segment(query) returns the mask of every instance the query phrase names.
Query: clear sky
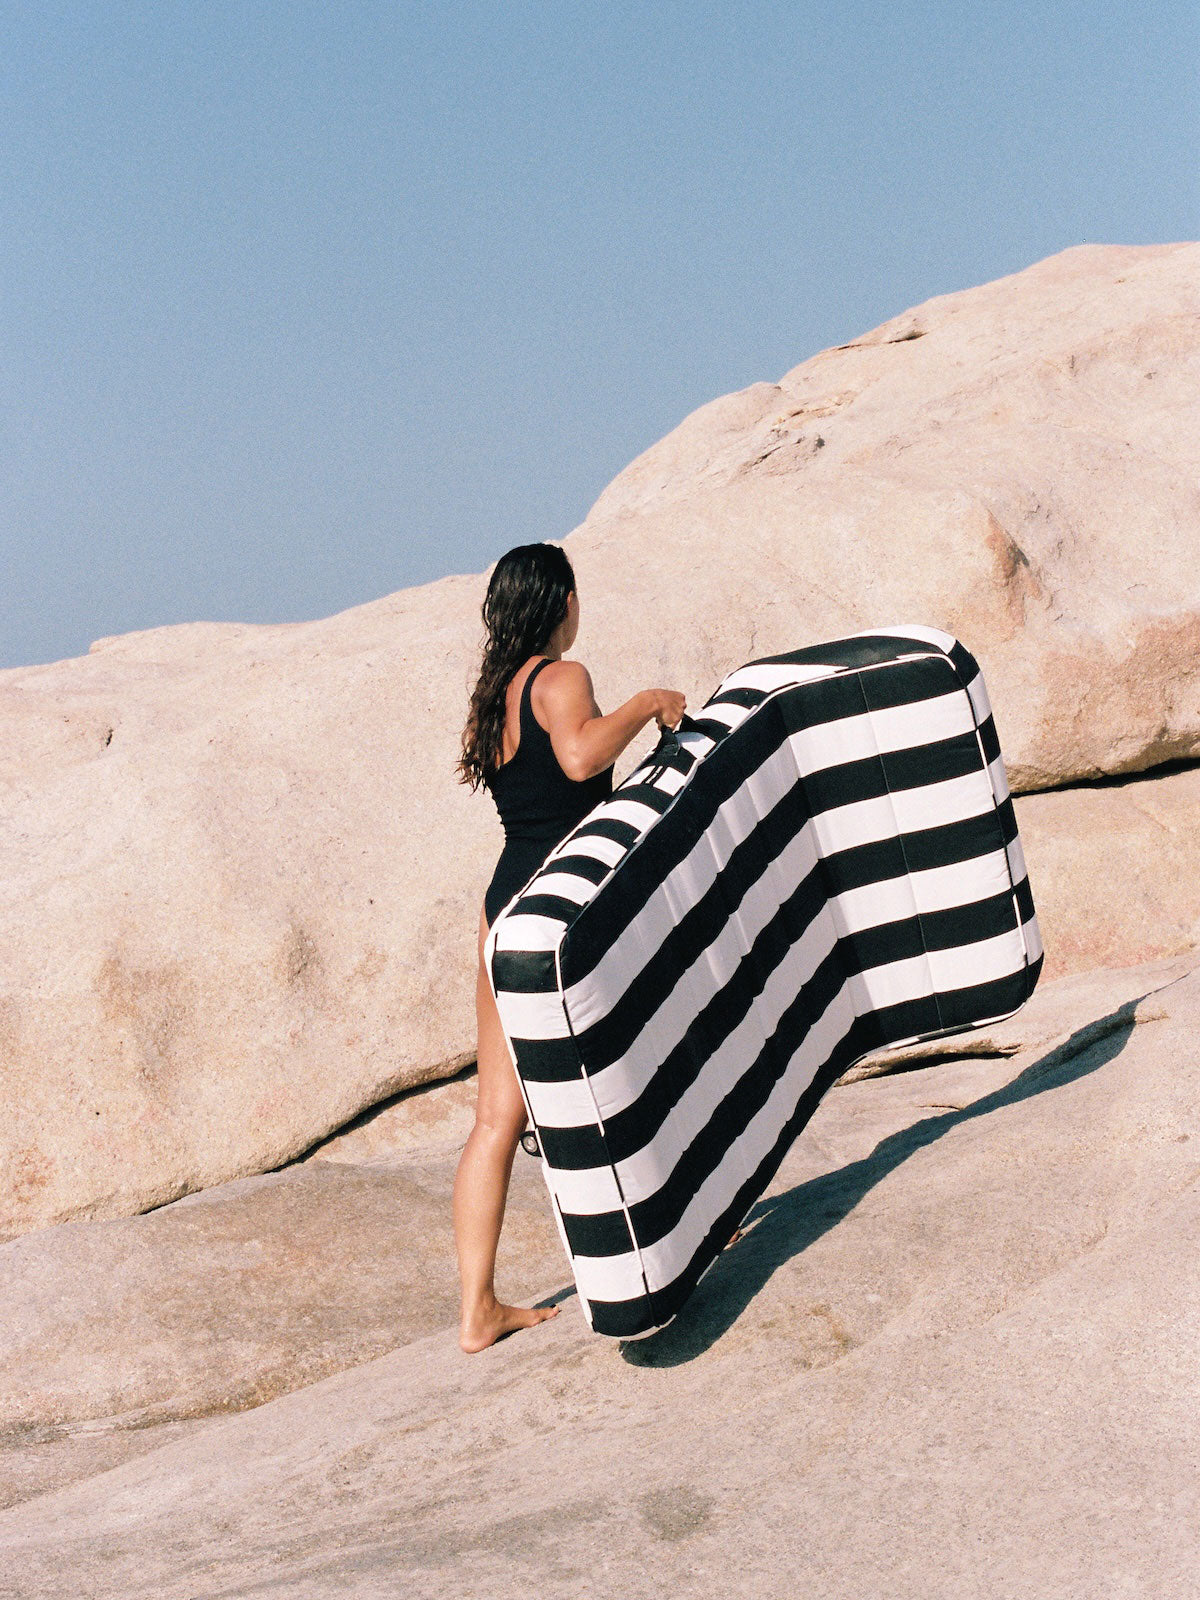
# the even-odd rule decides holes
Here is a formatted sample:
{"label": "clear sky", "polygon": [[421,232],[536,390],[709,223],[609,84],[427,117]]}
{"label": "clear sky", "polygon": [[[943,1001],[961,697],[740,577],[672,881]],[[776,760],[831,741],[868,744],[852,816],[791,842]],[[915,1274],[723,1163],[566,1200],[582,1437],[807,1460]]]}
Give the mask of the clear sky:
{"label": "clear sky", "polygon": [[0,427],[0,667],[78,655],[98,636],[192,619],[274,622],[318,617],[451,571],[479,571],[511,544],[566,535],[624,464],[706,400],[785,370],[926,298],[1008,274],[1070,244],[1163,242],[1200,237],[1200,10],[1193,0],[969,0],[579,4],[164,0],[88,3],[0,3]]}

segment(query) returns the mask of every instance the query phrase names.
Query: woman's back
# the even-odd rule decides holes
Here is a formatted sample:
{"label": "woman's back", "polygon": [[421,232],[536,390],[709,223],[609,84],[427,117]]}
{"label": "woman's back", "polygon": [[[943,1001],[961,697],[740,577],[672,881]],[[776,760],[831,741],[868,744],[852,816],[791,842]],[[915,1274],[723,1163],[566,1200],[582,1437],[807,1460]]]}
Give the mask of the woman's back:
{"label": "woman's back", "polygon": [[496,805],[508,839],[555,844],[612,791],[613,765],[580,782],[569,778],[560,765],[549,734],[535,716],[530,698],[533,681],[552,658],[543,657],[528,673],[520,693],[518,717],[519,738],[514,754],[485,779]]}

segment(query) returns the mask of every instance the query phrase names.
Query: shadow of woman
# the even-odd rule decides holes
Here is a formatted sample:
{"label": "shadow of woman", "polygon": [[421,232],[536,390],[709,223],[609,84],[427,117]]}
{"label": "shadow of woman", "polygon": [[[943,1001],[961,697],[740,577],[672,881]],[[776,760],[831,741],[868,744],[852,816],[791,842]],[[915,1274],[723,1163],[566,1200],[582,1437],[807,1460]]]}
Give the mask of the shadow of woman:
{"label": "shadow of woman", "polygon": [[683,1364],[706,1351],[729,1329],[779,1267],[793,1258],[849,1214],[868,1191],[918,1150],[929,1145],[956,1126],[1083,1077],[1111,1061],[1124,1046],[1136,1022],[1135,1011],[1145,994],[1080,1028],[1004,1086],[959,1110],[928,1117],[881,1140],[868,1157],[759,1202],[744,1221],[745,1237],[724,1251],[671,1323],[655,1334],[621,1343],[621,1354],[631,1365],[664,1366]]}

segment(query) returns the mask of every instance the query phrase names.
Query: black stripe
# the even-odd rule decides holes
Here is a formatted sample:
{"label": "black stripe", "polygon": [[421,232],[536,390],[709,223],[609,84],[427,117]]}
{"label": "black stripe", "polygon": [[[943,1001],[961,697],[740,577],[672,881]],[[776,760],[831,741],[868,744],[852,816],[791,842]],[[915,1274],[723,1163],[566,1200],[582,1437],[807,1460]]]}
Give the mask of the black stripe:
{"label": "black stripe", "polygon": [[898,663],[887,672],[860,673],[851,681],[857,686],[870,711],[880,711],[961,692],[961,686],[951,664],[944,655],[938,654]]}
{"label": "black stripe", "polygon": [[569,873],[594,885],[600,883],[613,869],[607,863],[588,855],[572,853],[565,853],[546,864],[543,870]]}
{"label": "black stripe", "polygon": [[920,788],[957,778],[982,770],[979,748],[973,733],[957,735],[916,747],[876,754],[806,773],[804,781],[810,809],[816,814],[850,804],[884,797],[890,792]]}
{"label": "black stripe", "polygon": [[530,1082],[557,1082],[577,1080],[582,1076],[582,1068],[578,1053],[571,1038],[535,1039],[513,1037],[511,1041],[518,1070],[522,1078]]}
{"label": "black stripe", "polygon": [[1028,972],[1024,967],[1009,975],[984,983],[940,992],[939,999],[943,1022],[948,1029],[959,1031],[969,1027],[980,1018],[1015,1012],[1024,1002],[1030,991]]}
{"label": "black stripe", "polygon": [[1014,885],[1014,892],[1018,909],[1020,923],[1027,923],[1034,915],[1034,908],[1030,886],[1027,875],[1021,877]]}
{"label": "black stripe", "polygon": [[492,953],[491,974],[494,988],[499,991],[524,994],[554,992],[558,989],[554,951],[514,951],[497,949]]}
{"label": "black stripe", "polygon": [[631,801],[644,805],[661,815],[671,805],[672,795],[647,782],[620,785],[614,792],[613,797]]}
{"label": "black stripe", "polygon": [[954,666],[965,689],[971,684],[979,671],[978,660],[956,639],[947,656]]}
{"label": "black stripe", "polygon": [[566,924],[571,922],[580,912],[580,903],[560,896],[537,892],[536,888],[521,896],[510,910],[509,915],[537,915],[558,920]]}
{"label": "black stripe", "polygon": [[[613,1158],[599,1127],[595,1123],[563,1128],[539,1122],[537,1126],[538,1139],[544,1155],[549,1165],[560,1170],[574,1170],[603,1167],[611,1164]],[[591,1250],[580,1250],[582,1254],[603,1253]],[[629,1248],[627,1235],[626,1242],[618,1248],[623,1249]]]}
{"label": "black stripe", "polygon": [[598,817],[583,823],[572,832],[571,839],[576,840],[592,836],[606,838],[628,850],[641,836],[640,830],[627,821],[606,817]]}
{"label": "black stripe", "polygon": [[965,862],[986,856],[1003,847],[1006,842],[997,826],[997,812],[990,809],[976,815],[850,847],[822,858],[834,894],[863,887],[907,874]]}
{"label": "black stripe", "polygon": [[1016,930],[1017,922],[1011,889],[1006,888],[1002,891],[984,899],[855,931],[844,939],[847,972],[858,972],[921,955],[924,950],[948,950],[980,942]]}
{"label": "black stripe", "polygon": [[985,721],[977,725],[985,756],[986,761],[990,766],[1001,754],[998,738],[995,728],[993,717],[989,714]]}
{"label": "black stripe", "polygon": [[719,744],[728,737],[733,730],[724,722],[714,718],[701,718],[693,720],[693,731],[702,734],[716,744]]}
{"label": "black stripe", "polygon": [[705,703],[707,707],[726,704],[730,704],[749,709],[759,704],[769,691],[763,688],[735,687],[715,694]]}
{"label": "black stripe", "polygon": [[1006,846],[1017,837],[1018,831],[1014,808],[1011,797],[1006,795],[1005,799],[996,807],[996,814]]}
{"label": "black stripe", "polygon": [[609,1211],[595,1214],[560,1212],[571,1253],[580,1256],[617,1256],[629,1253],[633,1247],[626,1217],[622,1211]]}

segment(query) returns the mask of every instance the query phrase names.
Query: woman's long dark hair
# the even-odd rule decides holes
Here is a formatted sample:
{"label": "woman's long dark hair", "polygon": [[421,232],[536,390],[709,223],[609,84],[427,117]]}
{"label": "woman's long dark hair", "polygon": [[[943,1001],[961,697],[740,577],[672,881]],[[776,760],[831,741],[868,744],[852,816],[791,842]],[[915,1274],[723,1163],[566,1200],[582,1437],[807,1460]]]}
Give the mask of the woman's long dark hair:
{"label": "woman's long dark hair", "polygon": [[506,708],[505,690],[517,669],[533,654],[544,650],[552,633],[566,617],[568,597],[575,588],[575,577],[569,558],[560,546],[545,542],[517,546],[499,558],[492,573],[481,613],[486,630],[480,674],[470,700],[468,719],[463,732],[462,755],[456,769],[460,780],[475,789],[500,767]]}

